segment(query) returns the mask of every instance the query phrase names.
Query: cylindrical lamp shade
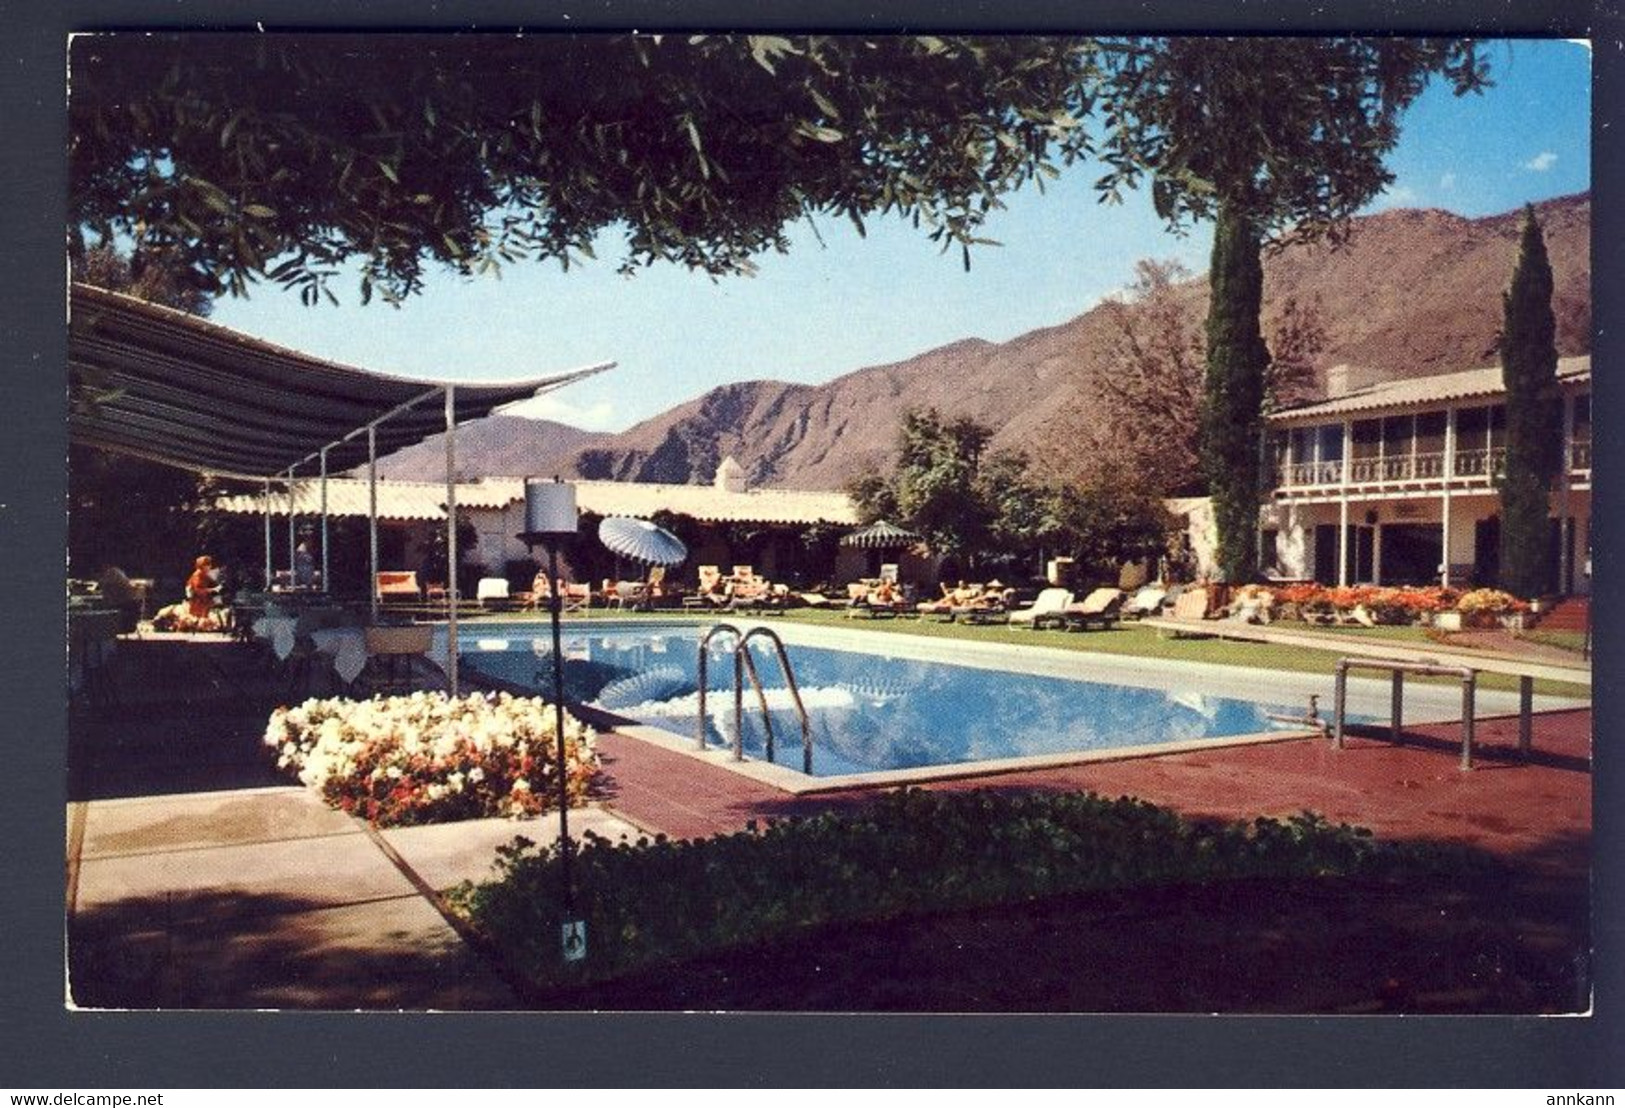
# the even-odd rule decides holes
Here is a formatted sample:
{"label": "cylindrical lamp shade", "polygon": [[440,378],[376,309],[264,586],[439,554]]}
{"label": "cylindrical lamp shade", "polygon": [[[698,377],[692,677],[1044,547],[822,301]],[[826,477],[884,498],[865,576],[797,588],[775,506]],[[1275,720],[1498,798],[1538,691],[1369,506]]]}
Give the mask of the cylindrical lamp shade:
{"label": "cylindrical lamp shade", "polygon": [[534,534],[573,534],[578,531],[579,523],[575,485],[553,479],[527,478],[525,484],[526,514],[525,531]]}

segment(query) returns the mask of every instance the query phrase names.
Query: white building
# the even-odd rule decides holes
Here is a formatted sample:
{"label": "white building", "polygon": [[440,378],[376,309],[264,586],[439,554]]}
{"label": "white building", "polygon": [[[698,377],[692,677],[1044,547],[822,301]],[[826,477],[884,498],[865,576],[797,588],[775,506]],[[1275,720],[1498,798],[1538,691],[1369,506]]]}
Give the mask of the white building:
{"label": "white building", "polygon": [[[1275,413],[1268,420],[1275,479],[1261,519],[1263,567],[1274,576],[1333,584],[1431,584],[1492,584],[1497,574],[1500,503],[1494,481],[1505,460],[1505,414],[1502,370],[1498,367],[1379,383],[1354,367],[1337,367],[1328,374],[1328,399]],[[1551,496],[1552,541],[1557,569],[1551,588],[1559,593],[1588,593],[1591,483],[1590,357],[1559,360],[1565,464]]]}

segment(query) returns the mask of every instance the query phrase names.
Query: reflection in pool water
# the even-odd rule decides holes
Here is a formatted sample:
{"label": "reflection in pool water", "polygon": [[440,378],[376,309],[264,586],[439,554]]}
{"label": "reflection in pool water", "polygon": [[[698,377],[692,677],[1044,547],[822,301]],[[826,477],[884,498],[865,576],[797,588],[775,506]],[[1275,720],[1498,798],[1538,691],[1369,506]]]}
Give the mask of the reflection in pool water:
{"label": "reflection in pool water", "polygon": [[[1195,688],[1150,688],[1041,676],[890,657],[882,654],[797,645],[789,647],[800,692],[812,721],[815,777],[1028,756],[1092,751],[1271,731],[1270,714],[1301,715],[1303,705],[1269,704],[1210,696]],[[686,736],[695,735],[698,704],[696,627],[646,627],[567,631],[564,643],[566,697]],[[502,681],[543,692],[552,686],[550,641],[536,634],[508,635],[505,650],[487,632],[463,664]],[[775,762],[801,769],[800,725],[770,646],[753,642],[777,741]],[[730,642],[714,642],[708,667],[707,736],[710,743],[732,746],[734,731]],[[765,737],[758,700],[747,687],[743,744],[749,756],[761,758]]]}

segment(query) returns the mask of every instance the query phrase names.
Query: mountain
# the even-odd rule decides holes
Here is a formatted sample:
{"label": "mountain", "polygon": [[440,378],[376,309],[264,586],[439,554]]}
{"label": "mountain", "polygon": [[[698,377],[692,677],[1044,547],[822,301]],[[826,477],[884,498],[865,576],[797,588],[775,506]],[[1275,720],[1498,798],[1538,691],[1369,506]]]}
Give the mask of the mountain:
{"label": "mountain", "polygon": [[[518,416],[497,414],[459,426],[457,433],[455,462],[459,477],[550,475],[555,472],[569,472],[577,453],[608,436],[601,432],[586,431],[561,423]],[[438,481],[445,479],[445,434],[438,434],[378,460],[378,475],[394,479]]]}
{"label": "mountain", "polygon": [[[1069,321],[998,343],[970,337],[895,363],[859,369],[817,386],[758,380],[724,385],[623,432],[578,444],[570,463],[579,477],[682,483],[708,482],[721,458],[731,454],[743,465],[752,484],[805,489],[836,489],[866,468],[890,466],[899,419],[906,409],[933,406],[950,415],[969,414],[996,428],[990,447],[1023,449],[1063,475],[1080,463],[1079,412],[1090,411],[1097,375],[1107,366],[1115,335],[1106,312],[1098,306]],[[1327,338],[1316,372],[1343,362],[1372,367],[1385,377],[1417,376],[1490,364],[1501,319],[1501,294],[1514,267],[1521,211],[1473,220],[1438,209],[1397,209],[1358,219],[1345,245],[1294,246],[1265,258],[1265,318],[1289,297],[1314,307]],[[1554,269],[1559,354],[1588,353],[1590,346],[1590,196],[1582,193],[1537,205]],[[1180,287],[1193,321],[1206,311],[1206,276]]]}

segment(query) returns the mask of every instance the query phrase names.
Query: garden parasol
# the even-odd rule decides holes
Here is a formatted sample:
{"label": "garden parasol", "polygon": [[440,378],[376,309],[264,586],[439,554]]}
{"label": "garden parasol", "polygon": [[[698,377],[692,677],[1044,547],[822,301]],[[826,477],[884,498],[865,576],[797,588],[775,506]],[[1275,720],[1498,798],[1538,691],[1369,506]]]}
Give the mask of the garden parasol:
{"label": "garden parasol", "polygon": [[911,546],[921,541],[921,536],[884,520],[881,520],[843,536],[840,541],[841,545],[866,549],[882,549],[906,547]]}
{"label": "garden parasol", "polygon": [[670,532],[649,521],[627,517],[609,517],[601,521],[599,528],[599,538],[603,545],[618,556],[653,565],[674,566],[685,560],[688,552],[683,542]]}

